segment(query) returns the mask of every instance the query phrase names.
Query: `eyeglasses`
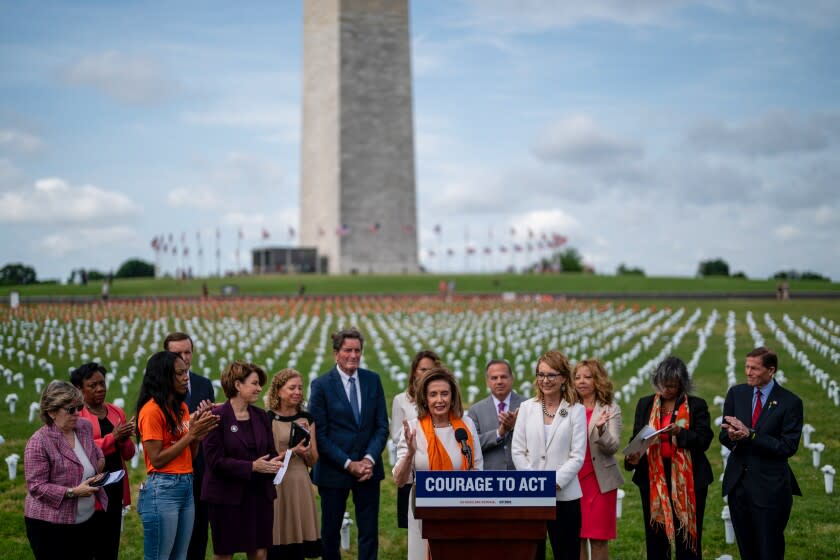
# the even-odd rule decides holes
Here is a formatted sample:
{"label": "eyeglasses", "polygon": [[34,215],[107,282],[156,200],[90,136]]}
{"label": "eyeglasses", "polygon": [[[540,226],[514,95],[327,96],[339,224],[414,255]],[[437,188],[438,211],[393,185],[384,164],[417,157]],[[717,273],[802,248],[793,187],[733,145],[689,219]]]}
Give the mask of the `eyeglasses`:
{"label": "eyeglasses", "polygon": [[557,373],[551,372],[553,373],[546,373],[538,372],[536,374],[536,378],[541,381],[549,381],[553,382],[559,377],[565,377],[564,374]]}
{"label": "eyeglasses", "polygon": [[80,413],[83,410],[84,406],[82,405],[76,405],[78,406],[73,406],[67,407],[63,409],[66,413],[72,415],[76,413]]}

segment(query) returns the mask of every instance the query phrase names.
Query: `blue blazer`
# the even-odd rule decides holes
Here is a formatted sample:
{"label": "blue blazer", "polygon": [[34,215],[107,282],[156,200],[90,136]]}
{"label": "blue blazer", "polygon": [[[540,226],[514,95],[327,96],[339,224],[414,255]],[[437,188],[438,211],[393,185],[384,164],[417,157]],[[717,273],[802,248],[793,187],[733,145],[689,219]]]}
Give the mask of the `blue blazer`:
{"label": "blue blazer", "polygon": [[387,412],[383,387],[378,374],[359,368],[356,373],[361,394],[361,423],[357,424],[339,373],[335,368],[315,379],[312,384],[309,405],[309,410],[318,428],[318,442],[319,460],[313,468],[312,477],[316,485],[334,488],[351,488],[356,478],[343,468],[347,460],[359,461],[369,454],[375,462],[372,480],[381,481],[384,477],[382,455],[389,433]]}
{"label": "blue blazer", "polygon": [[217,427],[209,433],[203,441],[203,451],[206,462],[206,469],[202,483],[201,499],[206,502],[215,504],[236,505],[241,504],[246,490],[258,488],[257,494],[263,496],[270,501],[276,498],[276,491],[273,484],[273,475],[252,472],[252,462],[263,455],[277,456],[270,421],[266,412],[262,409],[252,406],[248,408],[254,430],[254,437],[256,445],[256,455],[250,451],[242,440],[240,431],[231,429],[236,423],[235,414],[229,400],[223,404],[215,407],[213,412],[220,417]]}
{"label": "blue blazer", "polygon": [[[186,395],[185,402],[190,413],[194,412],[197,408],[201,401],[206,400],[215,401],[215,391],[210,380],[203,376],[190,371],[189,375],[190,381],[190,392]],[[203,475],[205,468],[204,455],[200,449],[193,455],[193,470],[195,478],[200,480]]]}
{"label": "blue blazer", "polygon": [[[755,437],[734,442],[729,439],[727,430],[722,429],[719,435],[720,443],[731,450],[724,473],[723,486],[723,495],[729,495],[740,479],[744,477],[744,488],[751,494],[753,503],[761,507],[773,507],[794,495],[801,495],[801,491],[787,460],[795,454],[798,448],[803,424],[803,403],[799,397],[775,382],[754,428]],[[751,425],[754,388],[746,384],[740,384],[729,389],[724,405],[723,416],[735,416],[747,426]]]}

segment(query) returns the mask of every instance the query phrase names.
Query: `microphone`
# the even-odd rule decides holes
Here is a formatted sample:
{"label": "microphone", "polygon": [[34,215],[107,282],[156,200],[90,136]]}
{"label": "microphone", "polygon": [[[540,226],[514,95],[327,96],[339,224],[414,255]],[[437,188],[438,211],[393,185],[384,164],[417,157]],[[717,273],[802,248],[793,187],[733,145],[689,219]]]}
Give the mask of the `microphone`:
{"label": "microphone", "polygon": [[463,428],[458,428],[455,432],[455,439],[460,443],[461,447],[461,451],[463,455],[467,458],[469,470],[473,470],[473,462],[472,451],[467,442],[469,437],[467,431]]}

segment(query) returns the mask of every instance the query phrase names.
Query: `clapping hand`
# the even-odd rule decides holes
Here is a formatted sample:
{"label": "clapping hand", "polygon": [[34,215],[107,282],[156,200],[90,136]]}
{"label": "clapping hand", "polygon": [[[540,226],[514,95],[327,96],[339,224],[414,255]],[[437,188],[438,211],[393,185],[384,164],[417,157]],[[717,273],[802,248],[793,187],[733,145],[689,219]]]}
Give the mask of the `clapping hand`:
{"label": "clapping hand", "polygon": [[[189,432],[194,440],[199,441],[203,440],[211,430],[217,426],[219,419],[217,415],[212,414],[209,407],[204,407],[200,406],[190,417],[190,427]],[[202,405],[207,402],[211,401],[204,401]]]}
{"label": "clapping hand", "polygon": [[498,429],[499,435],[503,437],[507,433],[513,431],[518,414],[518,409],[509,413],[507,411],[498,413],[499,428]]}
{"label": "clapping hand", "polygon": [[724,416],[721,426],[722,429],[726,429],[729,439],[733,441],[737,441],[749,437],[750,433],[750,429],[736,417],[732,416]]}
{"label": "clapping hand", "polygon": [[114,439],[118,442],[122,442],[134,435],[136,428],[135,416],[133,417],[123,424],[117,423],[113,430]]}

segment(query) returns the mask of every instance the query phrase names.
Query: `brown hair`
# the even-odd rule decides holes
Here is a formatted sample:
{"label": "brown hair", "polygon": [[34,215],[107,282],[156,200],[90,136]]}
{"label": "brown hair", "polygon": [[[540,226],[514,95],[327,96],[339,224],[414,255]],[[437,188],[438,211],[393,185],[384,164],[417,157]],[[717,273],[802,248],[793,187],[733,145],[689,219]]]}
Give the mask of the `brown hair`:
{"label": "brown hair", "polygon": [[163,349],[169,352],[169,347],[168,347],[171,342],[176,342],[184,340],[189,340],[191,345],[191,350],[194,351],[195,349],[195,345],[191,337],[187,334],[183,332],[173,332],[166,336],[163,343]]}
{"label": "brown hair", "polygon": [[765,368],[777,370],[778,372],[778,356],[773,350],[767,347],[762,346],[750,351],[747,355],[747,357],[757,357],[761,358],[762,364]]}
{"label": "brown hair", "polygon": [[49,426],[54,424],[54,419],[48,414],[65,407],[71,404],[83,404],[83,397],[81,391],[69,382],[58,380],[53,380],[45,388],[42,393],[40,401],[40,418],[45,424]]}
{"label": "brown hair", "polygon": [[[286,368],[274,374],[268,392],[265,396],[265,402],[267,407],[272,410],[279,411],[281,406],[281,400],[279,396],[279,391],[287,382],[296,377],[303,379],[301,373],[292,368]],[[302,402],[297,404],[297,411],[302,413],[303,409]]]}
{"label": "brown hair", "polygon": [[437,353],[431,350],[420,350],[415,356],[411,364],[410,371],[406,393],[410,401],[415,401],[415,394],[417,378],[418,374],[417,370],[421,361],[426,358],[431,359],[434,363],[434,367],[439,367],[442,365],[441,360]]}
{"label": "brown hair", "polygon": [[451,393],[451,402],[450,409],[458,419],[463,416],[463,407],[458,384],[456,379],[449,369],[443,366],[436,366],[419,377],[416,383],[416,389],[415,400],[419,419],[429,415],[428,403],[426,399],[427,386],[434,381],[445,381],[450,385]]}
{"label": "brown hair", "polygon": [[267,377],[265,371],[258,366],[252,363],[235,361],[227,366],[221,375],[221,382],[224,393],[229,398],[237,397],[238,391],[235,385],[237,381],[242,382],[252,373],[257,373],[260,385],[265,385]]}
{"label": "brown hair", "polygon": [[364,338],[360,331],[355,327],[350,327],[339,330],[331,335],[332,341],[332,347],[335,352],[339,351],[345,339],[355,339],[360,341],[360,349],[363,349],[364,345]]}
{"label": "brown hair", "polygon": [[[557,373],[564,375],[565,379],[560,386],[561,398],[566,400],[567,403],[574,404],[577,402],[577,396],[571,382],[571,367],[568,358],[562,353],[555,350],[545,352],[537,361],[535,369],[535,373],[539,371],[539,363],[545,363]],[[535,382],[536,395],[535,400],[543,400],[544,396],[541,388],[539,382]]]}
{"label": "brown hair", "polygon": [[586,367],[592,373],[594,384],[595,400],[600,403],[608,405],[613,403],[614,395],[614,390],[612,382],[600,361],[596,359],[585,359],[580,361],[574,366],[572,374],[572,382],[579,368]]}

